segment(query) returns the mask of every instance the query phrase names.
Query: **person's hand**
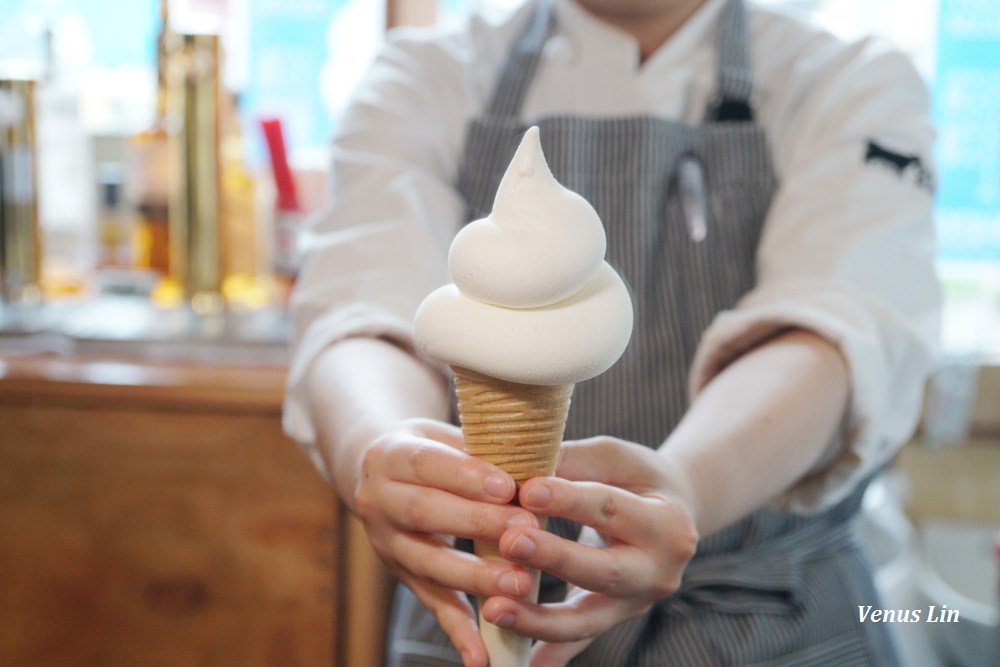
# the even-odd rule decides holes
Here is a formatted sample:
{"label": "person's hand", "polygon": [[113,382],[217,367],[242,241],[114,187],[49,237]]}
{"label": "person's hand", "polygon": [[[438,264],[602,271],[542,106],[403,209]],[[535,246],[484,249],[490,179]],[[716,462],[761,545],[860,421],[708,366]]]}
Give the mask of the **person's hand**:
{"label": "person's hand", "polygon": [[537,529],[538,521],[532,514],[509,503],[517,490],[513,479],[495,466],[462,453],[462,437],[460,429],[441,422],[420,419],[403,422],[397,429],[378,438],[366,449],[352,503],[375,550],[392,574],[409,587],[435,617],[462,657],[466,667],[486,667],[488,660],[477,626],[475,614],[465,595],[525,597],[531,589],[531,576],[523,566],[495,561],[488,562],[455,549],[448,535],[497,542],[506,529],[517,525]]}
{"label": "person's hand", "polygon": [[588,645],[597,635],[624,621],[645,613],[654,602],[673,593],[679,586],[683,570],[695,551],[698,539],[685,488],[665,457],[646,447],[608,437],[564,443],[556,476],[531,479],[522,486],[519,497],[522,507],[542,516],[561,516],[585,525],[579,542],[565,540],[532,526],[512,526],[499,539],[501,555],[516,563],[546,571],[572,584],[564,602],[548,605],[534,604],[505,597],[491,597],[483,606],[484,619],[540,641],[533,647],[531,664],[546,667],[565,664]]}

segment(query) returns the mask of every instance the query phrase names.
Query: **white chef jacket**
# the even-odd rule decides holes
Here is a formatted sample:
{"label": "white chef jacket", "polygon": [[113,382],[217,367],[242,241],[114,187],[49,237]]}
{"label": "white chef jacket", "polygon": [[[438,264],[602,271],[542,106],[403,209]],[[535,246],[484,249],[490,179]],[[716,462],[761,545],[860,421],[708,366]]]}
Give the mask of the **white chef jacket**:
{"label": "white chef jacket", "polygon": [[[727,362],[783,327],[796,326],[817,332],[838,346],[850,369],[851,396],[842,445],[828,453],[818,468],[773,502],[775,508],[801,512],[821,511],[844,498],[857,483],[886,462],[913,431],[919,415],[924,381],[933,363],[938,331],[939,291],[933,269],[932,193],[928,184],[933,136],[926,87],[905,55],[874,39],[849,43],[774,10],[748,5],[751,66],[755,77],[755,117],[768,136],[779,185],[768,213],[757,252],[758,284],[730,310],[719,314],[702,337],[691,372],[691,390],[695,395]],[[322,472],[304,386],[308,367],[324,348],[348,336],[381,336],[412,349],[412,319],[419,302],[433,289],[447,282],[446,255],[452,237],[463,221],[464,203],[455,188],[467,122],[483,111],[509,46],[536,8],[532,0],[499,25],[474,17],[461,30],[396,30],[359,88],[334,141],[329,206],[309,224],[302,240],[306,258],[292,301],[295,335],[284,412],[285,431],[305,446]],[[555,0],[556,30],[548,41],[521,112],[525,122],[559,113],[598,117],[648,115],[698,124],[713,97],[716,81],[716,25],[726,0],[709,0],[652,56],[640,63],[638,44],[630,35],[594,18],[572,0]],[[917,158],[901,166],[868,154],[869,141],[895,154]]]}

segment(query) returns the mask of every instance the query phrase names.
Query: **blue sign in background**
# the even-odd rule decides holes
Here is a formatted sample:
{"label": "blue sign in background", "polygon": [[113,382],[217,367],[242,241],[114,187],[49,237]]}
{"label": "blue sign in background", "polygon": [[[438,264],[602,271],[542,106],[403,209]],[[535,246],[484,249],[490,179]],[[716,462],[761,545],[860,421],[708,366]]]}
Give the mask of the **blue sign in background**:
{"label": "blue sign in background", "polygon": [[[323,79],[335,87],[343,80],[344,97],[382,36],[377,2],[373,0],[246,0],[246,48],[231,56],[248,58],[240,86],[242,119],[248,157],[255,166],[263,166],[268,158],[257,120],[263,115],[279,116],[283,119],[286,142],[291,149],[326,146],[336,123],[336,110],[324,96]],[[41,62],[44,57],[41,29],[47,24],[68,35],[67,27],[73,27],[72,45],[83,50],[87,66],[100,68],[155,67],[156,35],[159,28],[159,0],[0,0],[0,59],[27,58]]]}
{"label": "blue sign in background", "polygon": [[152,66],[155,61],[155,38],[157,27],[157,3],[153,0],[132,0],[126,3],[119,0],[0,0],[0,59],[17,57],[44,58],[40,31],[46,26],[62,32],[60,46],[76,51],[69,56],[74,59],[85,57],[95,66],[112,68],[142,65]]}
{"label": "blue sign in background", "polygon": [[334,13],[349,0],[249,0],[249,72],[242,98],[244,135],[249,139],[247,146],[249,162],[259,165],[267,158],[257,122],[262,115],[276,116],[282,119],[286,143],[290,148],[325,145],[329,140],[333,124],[330,112],[325,109],[321,95],[320,74],[334,44],[328,44],[327,36]]}
{"label": "blue sign in background", "polygon": [[947,260],[979,260],[1000,261],[1000,3],[995,0],[941,0],[939,19],[936,76],[933,90],[935,122],[939,131],[937,148],[938,186],[936,205],[939,243],[939,258]]}

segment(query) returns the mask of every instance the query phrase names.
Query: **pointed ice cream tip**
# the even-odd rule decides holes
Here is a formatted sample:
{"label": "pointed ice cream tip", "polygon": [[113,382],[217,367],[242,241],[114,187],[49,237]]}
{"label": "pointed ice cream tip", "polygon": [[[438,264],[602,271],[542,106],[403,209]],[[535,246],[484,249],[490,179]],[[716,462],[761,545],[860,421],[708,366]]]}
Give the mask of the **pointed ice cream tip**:
{"label": "pointed ice cream tip", "polygon": [[541,146],[539,128],[533,125],[525,133],[511,162],[518,176],[527,177],[532,177],[539,168],[549,171]]}
{"label": "pointed ice cream tip", "polygon": [[495,214],[499,212],[499,219],[503,220],[507,215],[516,215],[517,211],[527,203],[521,195],[526,187],[533,189],[551,187],[550,182],[555,180],[547,164],[541,145],[539,128],[533,125],[525,133],[498,187],[493,210]]}

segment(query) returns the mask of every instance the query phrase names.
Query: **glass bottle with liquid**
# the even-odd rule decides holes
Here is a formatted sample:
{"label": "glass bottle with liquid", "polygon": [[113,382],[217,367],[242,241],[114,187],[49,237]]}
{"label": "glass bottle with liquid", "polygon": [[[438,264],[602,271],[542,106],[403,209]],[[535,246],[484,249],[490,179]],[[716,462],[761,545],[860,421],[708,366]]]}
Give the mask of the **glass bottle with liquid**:
{"label": "glass bottle with liquid", "polygon": [[239,116],[239,100],[237,95],[227,95],[222,106],[220,122],[222,135],[220,151],[221,173],[220,229],[223,273],[222,293],[227,303],[238,307],[257,308],[269,305],[273,298],[273,283],[266,265],[261,228],[263,221],[257,210],[258,190],[256,180],[245,164],[245,144]]}
{"label": "glass bottle with liquid", "polygon": [[217,34],[182,34],[178,51],[171,55],[167,73],[169,102],[167,109],[179,119],[176,138],[170,142],[170,198],[169,202],[170,246],[170,277],[197,313],[214,313],[223,308],[221,289],[222,277],[220,237],[220,139],[219,135],[220,69],[220,41]]}
{"label": "glass bottle with liquid", "polygon": [[171,53],[175,46],[176,36],[169,30],[169,6],[167,0],[160,0],[160,26],[157,38],[157,81],[155,110],[153,122],[147,129],[131,138],[128,161],[127,197],[135,213],[135,223],[132,234],[132,261],[135,268],[166,276],[169,271],[169,180],[169,160],[170,122],[167,116],[167,90],[166,73]]}
{"label": "glass bottle with liquid", "polygon": [[110,162],[99,165],[98,172],[99,197],[97,229],[97,269],[110,268],[118,268],[125,269],[131,266],[130,218],[123,205],[122,191],[123,187],[123,169],[121,163]]}
{"label": "glass bottle with liquid", "polygon": [[30,305],[40,303],[42,295],[40,284],[41,251],[38,212],[35,124],[35,80],[0,79],[0,176],[0,294],[5,302]]}

